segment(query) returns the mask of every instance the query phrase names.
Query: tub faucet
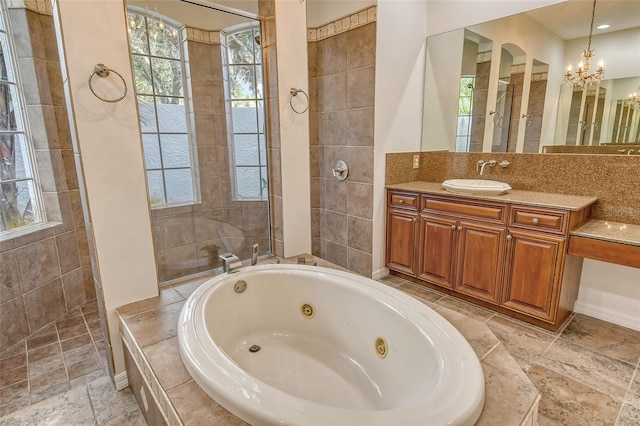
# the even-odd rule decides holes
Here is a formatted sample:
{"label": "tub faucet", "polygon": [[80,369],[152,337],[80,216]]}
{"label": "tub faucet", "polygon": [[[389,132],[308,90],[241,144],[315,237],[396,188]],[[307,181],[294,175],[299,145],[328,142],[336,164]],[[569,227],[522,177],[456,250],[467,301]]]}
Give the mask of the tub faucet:
{"label": "tub faucet", "polygon": [[480,176],[482,176],[484,171],[485,166],[495,167],[496,165],[496,160],[492,160],[485,162],[484,160],[480,160],[477,162],[476,169],[476,170],[480,169]]}
{"label": "tub faucet", "polygon": [[253,266],[257,264],[258,258],[258,251],[259,245],[256,243],[252,245],[252,250],[251,265]]}
{"label": "tub faucet", "polygon": [[225,253],[218,256],[218,258],[222,260],[223,264],[223,272],[227,272],[230,273],[234,272],[241,267],[241,262],[239,258],[235,254],[228,252],[230,253]]}

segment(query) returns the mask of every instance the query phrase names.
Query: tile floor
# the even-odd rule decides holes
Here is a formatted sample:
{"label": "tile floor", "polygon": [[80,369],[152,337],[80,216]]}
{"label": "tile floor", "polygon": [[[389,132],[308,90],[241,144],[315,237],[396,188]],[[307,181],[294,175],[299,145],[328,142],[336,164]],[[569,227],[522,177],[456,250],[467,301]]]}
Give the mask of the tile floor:
{"label": "tile floor", "polygon": [[[109,378],[104,342],[96,302],[91,302],[77,308],[0,354],[0,424],[23,424],[27,425],[50,424],[106,424],[115,417],[101,409],[100,401],[127,398],[133,401],[133,408],[138,409],[131,394],[118,394]],[[128,413],[131,419],[135,419],[134,413]]]}
{"label": "tile floor", "polygon": [[582,315],[572,315],[558,332],[554,333],[518,321],[417,285],[397,277],[390,276],[380,281],[413,295],[438,311],[445,307],[484,322],[504,345],[541,394],[538,422],[540,426],[614,425],[623,426],[640,425],[640,332]]}
{"label": "tile floor", "polygon": [[[452,310],[485,323],[502,343],[542,395],[538,420],[540,426],[565,425],[612,425],[623,426],[640,425],[640,332],[632,330],[582,315],[573,315],[559,332],[553,333],[528,325],[390,275],[380,281],[409,293],[440,312]],[[115,391],[105,372],[103,348],[94,338],[96,317],[92,316],[93,308],[89,305],[33,336],[24,343],[24,349],[10,355],[1,354],[0,405],[6,411],[21,404],[24,408],[0,419],[0,425],[71,424],[68,419],[73,419],[74,424],[144,424],[131,394]],[[84,359],[88,356],[86,334],[90,337],[101,366],[88,372],[95,363]],[[87,330],[83,330],[77,316],[82,316]],[[55,420],[67,419],[63,424]]]}

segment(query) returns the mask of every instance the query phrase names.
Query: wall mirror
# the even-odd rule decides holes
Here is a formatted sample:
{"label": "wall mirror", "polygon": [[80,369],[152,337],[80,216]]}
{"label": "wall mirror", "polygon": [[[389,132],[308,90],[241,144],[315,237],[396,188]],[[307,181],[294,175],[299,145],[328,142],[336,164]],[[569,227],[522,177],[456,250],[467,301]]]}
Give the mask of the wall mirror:
{"label": "wall mirror", "polygon": [[604,60],[605,80],[584,90],[567,85],[562,81],[568,65],[576,66],[587,43],[593,3],[589,1],[570,0],[566,2],[431,36],[427,40],[422,142],[422,151],[539,153],[545,152],[623,153],[622,148],[614,149],[613,143],[640,143],[640,106],[629,103],[629,93],[640,92],[640,51],[636,48],[640,42],[640,1],[599,0],[596,7],[595,26],[606,23],[611,26],[607,29],[594,29],[592,47],[596,54],[596,62]]}
{"label": "wall mirror", "polygon": [[218,267],[220,254],[232,252],[242,259],[250,258],[252,244],[259,243],[259,255],[270,253],[267,165],[267,145],[265,129],[261,34],[260,21],[253,18],[258,14],[258,1],[227,1],[217,5],[176,0],[150,1],[129,0],[126,4],[129,37],[144,154],[156,256],[160,282]]}

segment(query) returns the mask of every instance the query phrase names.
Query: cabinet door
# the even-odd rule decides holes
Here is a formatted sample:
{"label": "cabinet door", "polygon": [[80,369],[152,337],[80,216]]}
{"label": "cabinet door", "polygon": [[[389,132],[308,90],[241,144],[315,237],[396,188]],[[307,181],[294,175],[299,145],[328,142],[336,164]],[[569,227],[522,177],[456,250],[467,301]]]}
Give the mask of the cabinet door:
{"label": "cabinet door", "polygon": [[453,289],[455,250],[457,235],[457,221],[450,219],[433,217],[423,214],[420,218],[420,224],[418,273],[418,277],[438,285]]}
{"label": "cabinet door", "polygon": [[460,222],[457,269],[457,276],[455,290],[488,302],[498,304],[504,264],[506,229],[501,227]]}
{"label": "cabinet door", "polygon": [[562,238],[524,232],[510,231],[511,238],[507,248],[507,271],[505,277],[505,284],[502,296],[502,305],[519,312],[527,314],[546,321],[553,322],[556,315],[559,286],[562,275],[562,267],[565,255],[565,239]]}
{"label": "cabinet door", "polygon": [[389,209],[387,219],[387,231],[386,263],[389,268],[400,272],[415,276],[415,249],[417,222],[417,213],[413,213],[400,210]]}

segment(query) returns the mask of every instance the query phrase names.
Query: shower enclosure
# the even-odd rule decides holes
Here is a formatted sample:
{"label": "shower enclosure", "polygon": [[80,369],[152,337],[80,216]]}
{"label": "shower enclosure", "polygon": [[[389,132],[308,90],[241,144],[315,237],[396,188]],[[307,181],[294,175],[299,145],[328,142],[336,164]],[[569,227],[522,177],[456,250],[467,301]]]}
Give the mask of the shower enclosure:
{"label": "shower enclosure", "polygon": [[251,256],[251,245],[258,243],[260,256],[271,252],[267,167],[267,144],[265,132],[263,79],[259,21],[194,4],[169,2],[147,2],[129,1],[127,10],[131,50],[141,126],[159,282],[221,267],[220,254],[232,252],[244,260]]}

